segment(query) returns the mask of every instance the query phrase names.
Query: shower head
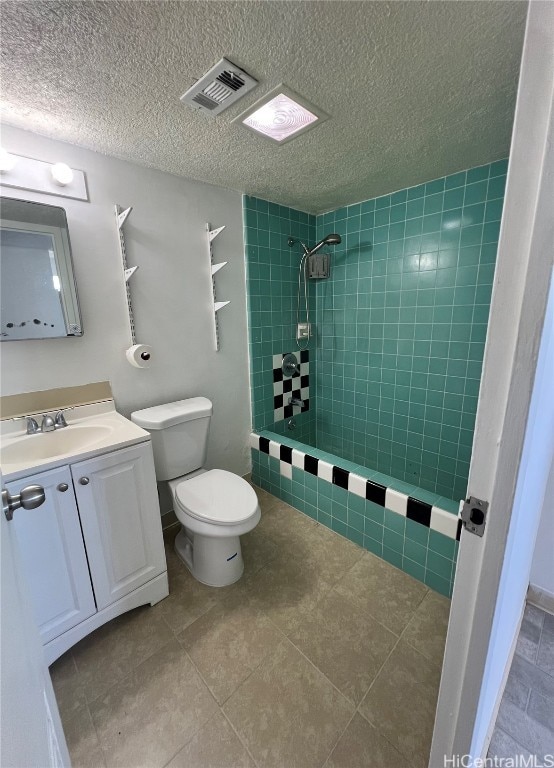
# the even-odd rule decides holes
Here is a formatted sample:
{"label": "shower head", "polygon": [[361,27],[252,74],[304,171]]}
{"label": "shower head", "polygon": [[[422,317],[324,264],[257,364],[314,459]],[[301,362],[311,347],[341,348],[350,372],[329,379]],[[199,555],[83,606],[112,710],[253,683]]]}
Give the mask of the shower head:
{"label": "shower head", "polygon": [[308,249],[304,245],[306,255],[310,256],[316,253],[319,249],[325,245],[336,245],[341,243],[341,238],[339,234],[333,233],[326,236],[321,240],[312,248]]}
{"label": "shower head", "polygon": [[288,237],[288,243],[291,248],[295,243],[300,242],[304,250],[303,257],[311,256],[318,251],[325,245],[337,245],[341,243],[341,236],[335,232],[327,235],[314,246],[313,248],[309,249],[304,242],[292,237]]}
{"label": "shower head", "polygon": [[325,245],[337,245],[341,243],[341,235],[333,233],[326,236],[321,240],[312,248],[308,249],[306,245],[303,242],[302,244],[304,248],[304,256],[310,256],[314,254],[318,251]]}

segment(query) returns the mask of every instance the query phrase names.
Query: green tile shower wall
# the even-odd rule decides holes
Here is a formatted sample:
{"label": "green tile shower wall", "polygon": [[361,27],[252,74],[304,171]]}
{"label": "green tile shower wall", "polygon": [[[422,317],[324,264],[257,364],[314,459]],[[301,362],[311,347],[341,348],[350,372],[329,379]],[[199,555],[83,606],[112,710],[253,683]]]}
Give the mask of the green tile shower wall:
{"label": "green tile shower wall", "polygon": [[450,597],[452,592],[458,549],[458,542],[398,514],[371,502],[296,467],[292,467],[292,480],[280,474],[280,460],[252,448],[252,476],[255,483],[317,521],[351,540],[417,579],[436,591]]}
{"label": "green tile shower wall", "polygon": [[[243,196],[243,209],[247,272],[247,283],[253,424],[254,428],[262,428],[274,422],[273,403],[272,356],[296,349],[295,332],[298,267],[302,250],[300,242],[289,248],[288,241],[290,236],[308,243],[315,241],[316,221],[314,216],[297,210],[252,197]],[[312,400],[310,411],[295,417],[297,424],[295,436],[309,442],[315,440],[315,411]],[[315,284],[309,286],[311,303],[315,311]]]}
{"label": "green tile shower wall", "polygon": [[316,440],[317,447],[452,499],[462,498],[466,488],[508,161],[499,161],[317,216],[315,240],[330,232],[339,232],[343,243],[332,250],[332,278],[317,283],[316,296],[318,337],[315,358],[315,382],[311,371],[311,384],[315,383]]}

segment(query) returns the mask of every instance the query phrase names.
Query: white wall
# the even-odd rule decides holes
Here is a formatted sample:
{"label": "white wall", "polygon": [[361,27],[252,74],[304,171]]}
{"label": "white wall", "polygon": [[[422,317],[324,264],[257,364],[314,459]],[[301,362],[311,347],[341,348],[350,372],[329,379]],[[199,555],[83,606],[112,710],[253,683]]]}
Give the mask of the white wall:
{"label": "white wall", "polygon": [[554,563],[553,559],[554,539],[554,461],[550,468],[550,473],[543,504],[531,571],[530,583],[533,588],[550,597],[554,600]]}
{"label": "white wall", "polygon": [[[125,415],[136,409],[202,394],[213,400],[214,408],[207,464],[244,474],[249,468],[248,438],[250,418],[245,284],[241,194],[138,166],[4,125],[1,144],[7,151],[49,162],[62,161],[86,173],[90,203],[6,188],[5,195],[58,205],[66,209],[84,333],[80,338],[4,342],[0,346],[2,395],[110,380],[118,409]],[[114,204],[134,208],[125,225],[128,266],[140,265],[131,285],[137,339],[155,349],[151,369],[131,368],[123,353],[130,344]],[[218,299],[231,300],[231,304],[220,311],[220,353],[213,352],[210,307],[211,288],[204,223],[227,227],[213,244],[217,259],[230,262],[217,276]]]}

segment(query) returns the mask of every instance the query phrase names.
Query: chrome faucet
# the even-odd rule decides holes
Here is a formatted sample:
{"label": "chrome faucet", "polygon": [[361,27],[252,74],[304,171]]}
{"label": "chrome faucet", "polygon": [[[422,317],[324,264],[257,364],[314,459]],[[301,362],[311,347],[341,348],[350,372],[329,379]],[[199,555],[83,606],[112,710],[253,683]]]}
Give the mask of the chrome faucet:
{"label": "chrome faucet", "polygon": [[33,416],[26,416],[14,417],[14,420],[26,420],[26,434],[31,435],[50,432],[68,426],[67,422],[64,416],[64,411],[73,409],[73,407],[58,410],[53,417],[50,413],[46,413],[42,414],[42,420],[40,426],[35,417]]}
{"label": "chrome faucet", "polygon": [[54,431],[56,427],[54,419],[50,414],[44,414],[42,420],[40,431],[44,433]]}
{"label": "chrome faucet", "polygon": [[300,399],[296,397],[290,397],[288,401],[288,405],[295,406],[303,408],[304,404],[303,400]]}

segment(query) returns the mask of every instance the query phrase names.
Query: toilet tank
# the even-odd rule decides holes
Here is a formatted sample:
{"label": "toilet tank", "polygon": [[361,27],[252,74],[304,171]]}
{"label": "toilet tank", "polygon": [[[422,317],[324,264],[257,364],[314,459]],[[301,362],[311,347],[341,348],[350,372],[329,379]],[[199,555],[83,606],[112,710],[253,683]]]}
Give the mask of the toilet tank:
{"label": "toilet tank", "polygon": [[199,469],[205,464],[210,420],[212,413],[212,402],[205,397],[195,397],[136,411],[131,414],[131,420],[151,434],[157,481],[171,480]]}

